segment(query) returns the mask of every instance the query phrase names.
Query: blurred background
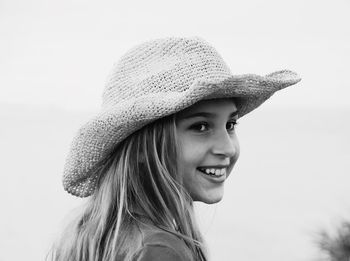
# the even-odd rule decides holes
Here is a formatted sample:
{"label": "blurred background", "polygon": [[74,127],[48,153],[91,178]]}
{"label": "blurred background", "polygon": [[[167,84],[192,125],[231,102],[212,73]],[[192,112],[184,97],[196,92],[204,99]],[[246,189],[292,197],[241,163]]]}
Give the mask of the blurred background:
{"label": "blurred background", "polygon": [[79,126],[98,112],[105,80],[114,62],[131,47],[146,40],[169,36],[200,36],[215,46],[235,74],[252,73],[263,75],[281,69],[296,70],[303,79],[300,83],[277,93],[257,110],[241,119],[237,129],[241,147],[241,157],[226,184],[224,201],[214,205],[196,204],[198,218],[209,247],[211,260],[277,260],[292,261],[320,260],[320,252],[315,242],[321,229],[333,232],[343,219],[350,220],[350,120],[350,76],[350,4],[349,0],[239,1],[184,1],[111,1],[63,0],[59,1],[37,0],[0,0],[0,144],[1,170],[0,261],[43,260],[51,245],[69,219],[68,214],[85,200],[72,197],[64,192],[61,185],[63,166],[72,139]]}

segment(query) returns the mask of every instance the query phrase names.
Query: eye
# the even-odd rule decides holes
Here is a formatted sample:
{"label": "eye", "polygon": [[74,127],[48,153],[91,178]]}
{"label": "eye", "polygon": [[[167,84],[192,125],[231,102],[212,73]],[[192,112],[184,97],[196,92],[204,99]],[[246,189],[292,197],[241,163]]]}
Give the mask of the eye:
{"label": "eye", "polygon": [[209,124],[205,122],[200,122],[202,123],[197,123],[191,126],[190,129],[200,132],[204,132],[208,130],[209,126]]}
{"label": "eye", "polygon": [[234,131],[235,127],[238,123],[237,121],[231,121],[227,123],[226,126],[227,130],[230,131]]}

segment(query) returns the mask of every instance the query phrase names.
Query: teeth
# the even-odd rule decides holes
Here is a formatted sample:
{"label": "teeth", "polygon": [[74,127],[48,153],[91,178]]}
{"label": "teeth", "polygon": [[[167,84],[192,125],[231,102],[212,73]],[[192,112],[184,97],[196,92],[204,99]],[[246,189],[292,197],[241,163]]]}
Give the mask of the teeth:
{"label": "teeth", "polygon": [[204,169],[204,168],[200,170],[204,171],[207,174],[215,175],[217,176],[224,175],[226,172],[226,168],[218,169],[211,168],[209,169]]}

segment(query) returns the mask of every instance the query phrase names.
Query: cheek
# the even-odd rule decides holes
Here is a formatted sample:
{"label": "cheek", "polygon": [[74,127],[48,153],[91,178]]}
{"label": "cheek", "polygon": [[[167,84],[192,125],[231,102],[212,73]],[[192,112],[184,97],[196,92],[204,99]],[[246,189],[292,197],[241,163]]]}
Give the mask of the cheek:
{"label": "cheek", "polygon": [[239,158],[240,154],[240,147],[238,142],[236,140],[234,144],[233,147],[234,145],[234,149],[235,153],[234,156],[230,158],[230,165],[231,165],[228,173],[230,174],[234,167],[236,163]]}
{"label": "cheek", "polygon": [[199,151],[194,148],[187,148],[189,149],[182,150],[179,158],[180,168],[182,165],[182,168],[188,168],[190,167],[198,164],[198,160]]}
{"label": "cheek", "polygon": [[235,153],[234,157],[236,161],[239,157],[240,155],[240,146],[238,140],[236,139],[234,143]]}
{"label": "cheek", "polygon": [[204,148],[203,143],[194,142],[193,139],[187,139],[180,143],[180,147],[179,151],[178,162],[179,170],[182,170],[182,172],[188,172],[199,166],[203,161],[205,150],[205,146]]}
{"label": "cheek", "polygon": [[233,157],[237,159],[238,159],[238,158],[240,154],[240,147],[239,140],[238,140],[236,132],[231,137],[231,144],[233,148],[234,152],[234,156]]}

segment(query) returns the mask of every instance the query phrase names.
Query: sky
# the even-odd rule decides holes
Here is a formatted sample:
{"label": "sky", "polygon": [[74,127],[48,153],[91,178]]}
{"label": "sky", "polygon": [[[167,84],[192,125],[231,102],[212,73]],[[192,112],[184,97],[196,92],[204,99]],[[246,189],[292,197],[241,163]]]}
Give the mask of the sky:
{"label": "sky", "polygon": [[150,39],[171,36],[200,36],[212,44],[224,58],[234,74],[253,73],[263,75],[280,69],[290,69],[299,73],[303,79],[301,83],[287,91],[279,94],[280,98],[271,103],[271,107],[335,107],[340,108],[349,107],[348,97],[350,93],[348,71],[350,67],[350,21],[349,14],[350,2],[346,0],[326,1],[309,0],[281,1],[274,0],[260,1],[182,1],[86,1],[78,0],[46,1],[0,0],[0,72],[1,103],[14,104],[29,104],[37,106],[50,106],[78,110],[99,110],[101,102],[101,96],[107,75],[122,54],[135,45]]}

